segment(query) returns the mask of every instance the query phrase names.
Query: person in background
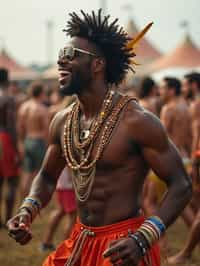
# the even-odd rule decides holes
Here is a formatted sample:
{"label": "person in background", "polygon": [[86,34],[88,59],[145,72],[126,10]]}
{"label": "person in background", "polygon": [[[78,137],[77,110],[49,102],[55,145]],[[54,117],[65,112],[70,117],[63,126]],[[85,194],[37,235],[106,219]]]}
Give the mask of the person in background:
{"label": "person in background", "polygon": [[23,171],[21,183],[21,196],[23,197],[27,195],[29,191],[32,180],[35,175],[40,168],[46,149],[48,135],[49,119],[48,109],[43,103],[45,95],[44,90],[44,85],[38,81],[34,81],[30,86],[30,98],[21,105],[18,112],[17,126],[19,139],[19,148],[21,157],[23,162],[22,165],[22,171]]}
{"label": "person in background", "polygon": [[59,178],[57,183],[56,190],[57,204],[55,209],[51,212],[49,222],[44,236],[42,242],[40,246],[40,250],[43,251],[52,250],[56,249],[52,242],[54,234],[62,219],[62,218],[66,217],[64,225],[64,232],[62,235],[63,240],[69,238],[72,228],[76,220],[76,205],[74,189],[73,190],[70,174],[67,168],[64,168]]}
{"label": "person in background", "polygon": [[160,106],[158,99],[158,89],[156,84],[153,79],[149,78],[151,77],[145,77],[141,82],[138,93],[139,101],[142,106],[146,109],[150,111],[156,115],[159,116]]}
{"label": "person in background", "polygon": [[[15,99],[9,95],[8,91],[9,83],[9,74],[7,70],[3,68],[0,68],[0,227],[4,226],[5,224],[12,215],[14,205],[15,201],[16,192],[18,187],[19,175],[19,158],[17,150],[16,120],[16,108]],[[3,186],[6,181],[7,183],[7,191],[5,197],[5,217],[2,217],[2,213],[1,213],[3,202],[2,194],[3,190]]]}

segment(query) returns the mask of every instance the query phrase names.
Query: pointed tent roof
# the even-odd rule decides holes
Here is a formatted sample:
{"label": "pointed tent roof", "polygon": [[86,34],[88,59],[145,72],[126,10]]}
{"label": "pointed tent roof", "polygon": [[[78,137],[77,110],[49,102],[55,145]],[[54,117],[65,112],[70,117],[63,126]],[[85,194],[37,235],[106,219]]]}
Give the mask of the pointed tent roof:
{"label": "pointed tent roof", "polygon": [[159,59],[154,62],[150,67],[151,68],[153,72],[158,71],[163,69],[176,68],[194,68],[199,66],[200,64],[200,49],[198,49],[192,40],[189,34],[187,33],[184,38],[182,42],[171,52],[166,55],[163,56]]}
{"label": "pointed tent roof", "polygon": [[10,79],[13,80],[32,80],[36,78],[37,77],[37,73],[34,71],[17,63],[13,58],[11,58],[5,49],[2,49],[0,52],[0,67],[3,67],[9,70],[10,74]]}
{"label": "pointed tent roof", "polygon": [[[156,59],[161,56],[161,54],[148,40],[144,37],[139,43],[135,50],[138,58],[144,62],[151,62],[151,61]],[[135,23],[132,19],[130,19],[126,28],[127,31],[130,36],[133,37],[139,32],[138,29],[138,28]],[[138,61],[137,59],[136,61]]]}

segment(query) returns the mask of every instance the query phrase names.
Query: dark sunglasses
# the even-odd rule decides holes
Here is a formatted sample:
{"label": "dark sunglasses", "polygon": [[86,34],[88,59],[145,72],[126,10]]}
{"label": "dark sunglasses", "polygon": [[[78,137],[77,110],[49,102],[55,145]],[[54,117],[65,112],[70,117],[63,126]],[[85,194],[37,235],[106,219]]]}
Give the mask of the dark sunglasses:
{"label": "dark sunglasses", "polygon": [[59,58],[62,59],[66,59],[70,61],[71,61],[75,58],[76,54],[76,52],[93,56],[98,56],[96,55],[95,54],[88,51],[73,47],[74,46],[68,46],[66,47],[65,47],[61,49],[60,48],[59,54]]}

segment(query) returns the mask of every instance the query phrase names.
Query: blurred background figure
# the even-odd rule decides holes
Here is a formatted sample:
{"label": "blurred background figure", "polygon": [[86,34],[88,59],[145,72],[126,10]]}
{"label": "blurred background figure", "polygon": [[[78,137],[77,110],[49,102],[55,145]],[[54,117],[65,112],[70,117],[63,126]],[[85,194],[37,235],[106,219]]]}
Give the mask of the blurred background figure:
{"label": "blurred background figure", "polygon": [[17,111],[19,107],[27,98],[27,97],[26,93],[23,92],[18,83],[19,82],[14,81],[10,81],[9,88],[8,86],[8,91],[9,95],[13,97],[15,99],[16,105]]}
{"label": "blurred background figure", "polygon": [[160,105],[158,99],[158,90],[157,86],[155,82],[152,78],[148,77],[145,77],[141,82],[141,84],[139,88],[138,95],[140,104],[145,108],[158,116],[159,116],[160,109]]}
{"label": "blurred background figure", "polygon": [[182,81],[182,85],[181,92],[182,96],[186,101],[188,104],[189,105],[190,105],[194,98],[194,93],[192,88],[192,84],[190,76],[190,74],[186,74],[183,79]]}
{"label": "blurred background figure", "polygon": [[161,97],[164,104],[160,114],[160,118],[162,122],[166,129],[169,136],[175,144],[182,156],[185,162],[190,158],[191,150],[191,122],[189,108],[186,102],[181,96],[181,83],[178,79],[171,77],[166,77],[162,80],[159,91]]}
{"label": "blurred background figure", "polygon": [[21,198],[25,197],[29,191],[32,179],[40,168],[46,149],[46,143],[48,138],[49,116],[48,109],[43,103],[45,96],[44,85],[40,82],[36,81],[31,84],[29,94],[30,92],[30,98],[21,105],[18,112],[18,125],[19,145],[20,155],[23,162],[22,165],[23,171],[21,183]]}
{"label": "blurred background figure", "polygon": [[[2,227],[12,215],[14,205],[18,182],[18,163],[19,163],[17,151],[17,145],[16,124],[16,110],[15,101],[13,97],[9,95],[8,90],[9,83],[8,72],[6,69],[0,68],[0,227]],[[4,199],[2,196],[3,189],[3,185],[6,180],[7,188]],[[2,204],[3,198],[5,201],[5,214],[6,215],[2,216]]]}
{"label": "blurred background figure", "polygon": [[76,206],[75,195],[74,190],[72,186],[72,181],[68,171],[66,167],[62,173],[58,180],[57,186],[56,188],[57,204],[55,209],[51,212],[49,221],[47,229],[43,238],[43,240],[40,246],[40,250],[43,251],[51,250],[55,249],[55,247],[52,242],[54,234],[63,217],[66,216],[64,227],[64,231],[62,236],[63,240],[68,238],[71,232],[73,226],[76,220]]}

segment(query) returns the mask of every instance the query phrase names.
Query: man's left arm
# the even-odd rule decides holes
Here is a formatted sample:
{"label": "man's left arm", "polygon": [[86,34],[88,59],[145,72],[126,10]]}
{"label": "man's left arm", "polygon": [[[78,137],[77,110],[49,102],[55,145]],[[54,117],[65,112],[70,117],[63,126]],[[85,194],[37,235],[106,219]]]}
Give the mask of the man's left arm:
{"label": "man's left arm", "polygon": [[168,186],[168,191],[165,196],[160,207],[155,212],[152,217],[148,217],[135,233],[128,235],[130,237],[114,241],[104,253],[104,257],[109,257],[112,264],[114,265],[120,260],[122,260],[122,265],[132,264],[137,266],[139,262],[146,255],[148,251],[160,238],[170,224],[172,224],[181,213],[189,201],[192,195],[192,188],[191,181],[185,170],[180,156],[177,150],[173,144],[168,138],[166,133],[159,119],[152,114],[138,108],[138,110],[134,112],[129,120],[128,125],[130,137],[141,146],[142,155],[149,166]]}
{"label": "man's left arm", "polygon": [[189,201],[192,195],[192,185],[190,177],[188,176],[184,167],[179,153],[175,146],[169,139],[165,130],[158,119],[154,116],[149,113],[144,113],[141,120],[142,126],[142,131],[140,135],[139,132],[140,126],[137,131],[138,135],[137,141],[141,144],[142,148],[142,152],[145,159],[149,166],[157,175],[161,179],[167,184],[168,190],[159,208],[155,214],[156,215],[161,218],[166,227],[173,223],[175,219],[179,216]]}

